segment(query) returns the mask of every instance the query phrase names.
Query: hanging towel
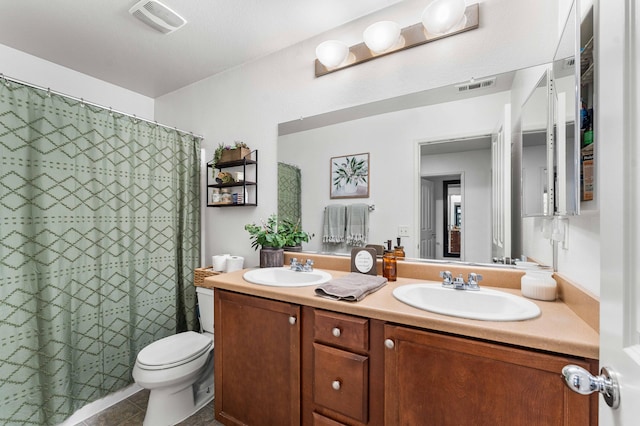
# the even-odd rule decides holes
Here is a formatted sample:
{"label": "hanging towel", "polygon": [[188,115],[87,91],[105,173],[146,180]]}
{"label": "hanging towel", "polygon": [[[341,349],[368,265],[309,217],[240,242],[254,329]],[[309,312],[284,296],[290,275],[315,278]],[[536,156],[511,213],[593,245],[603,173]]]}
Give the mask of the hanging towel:
{"label": "hanging towel", "polygon": [[369,220],[369,205],[361,203],[357,204],[348,205],[346,211],[346,244],[353,246],[364,246],[366,243],[368,238]]}
{"label": "hanging towel", "polygon": [[323,236],[323,243],[343,243],[345,240],[345,206],[340,204],[336,204],[334,205],[329,205],[325,208],[324,213]]}
{"label": "hanging towel", "polygon": [[378,290],[386,284],[387,278],[354,272],[342,277],[334,279],[317,287],[315,290],[316,295],[335,300],[341,300],[355,302],[362,300],[366,296]]}

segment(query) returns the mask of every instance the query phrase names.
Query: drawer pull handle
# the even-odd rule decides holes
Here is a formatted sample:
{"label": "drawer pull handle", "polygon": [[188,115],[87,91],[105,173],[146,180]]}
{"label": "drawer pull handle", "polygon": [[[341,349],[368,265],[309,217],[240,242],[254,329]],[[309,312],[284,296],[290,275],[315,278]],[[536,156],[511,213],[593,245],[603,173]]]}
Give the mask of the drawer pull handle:
{"label": "drawer pull handle", "polygon": [[340,328],[336,327],[335,326],[332,330],[332,333],[334,337],[339,337],[341,336],[341,332]]}
{"label": "drawer pull handle", "polygon": [[384,342],[385,346],[389,349],[393,349],[395,346],[395,344],[393,340],[391,339],[386,339]]}
{"label": "drawer pull handle", "polygon": [[338,380],[334,380],[332,383],[332,388],[337,391],[338,390],[340,390],[341,386],[341,382]]}
{"label": "drawer pull handle", "polygon": [[290,316],[289,318],[289,322],[291,325],[295,325],[297,320],[295,316]]}

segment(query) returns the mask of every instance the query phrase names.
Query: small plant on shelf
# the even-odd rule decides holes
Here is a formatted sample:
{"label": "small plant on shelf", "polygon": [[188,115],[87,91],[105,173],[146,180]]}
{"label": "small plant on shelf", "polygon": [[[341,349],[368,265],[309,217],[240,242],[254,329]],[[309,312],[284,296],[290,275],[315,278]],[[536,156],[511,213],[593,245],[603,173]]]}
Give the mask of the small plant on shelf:
{"label": "small plant on shelf", "polygon": [[235,141],[233,145],[227,145],[220,143],[214,152],[214,155],[211,163],[214,168],[219,163],[220,163],[222,158],[225,151],[230,151],[238,149],[244,149],[248,150],[250,149],[247,144],[241,141]]}

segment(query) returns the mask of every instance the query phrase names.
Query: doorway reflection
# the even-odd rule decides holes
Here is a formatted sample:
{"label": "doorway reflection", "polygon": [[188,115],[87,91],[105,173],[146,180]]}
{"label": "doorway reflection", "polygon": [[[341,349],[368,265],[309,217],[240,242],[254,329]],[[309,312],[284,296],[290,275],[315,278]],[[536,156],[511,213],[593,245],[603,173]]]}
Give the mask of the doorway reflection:
{"label": "doorway reflection", "polygon": [[461,251],[462,253],[464,207],[462,197],[462,192],[463,179],[461,174],[448,174],[444,175],[430,175],[421,177],[421,258],[430,259],[443,259],[462,260]]}
{"label": "doorway reflection", "polygon": [[445,237],[443,243],[443,257],[452,258],[460,258],[462,235],[462,201],[461,182],[459,178],[455,180],[447,180],[443,182],[443,210],[444,226],[443,233]]}

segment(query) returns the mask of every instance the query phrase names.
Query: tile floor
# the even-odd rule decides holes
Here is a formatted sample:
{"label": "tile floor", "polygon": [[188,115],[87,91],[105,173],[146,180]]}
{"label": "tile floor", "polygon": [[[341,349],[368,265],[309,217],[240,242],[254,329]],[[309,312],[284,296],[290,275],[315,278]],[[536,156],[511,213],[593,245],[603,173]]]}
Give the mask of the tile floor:
{"label": "tile floor", "polygon": [[[142,425],[148,400],[149,391],[145,389],[95,415],[75,426],[140,426]],[[214,419],[214,415],[213,400],[189,418],[178,424],[180,426],[223,426]]]}

